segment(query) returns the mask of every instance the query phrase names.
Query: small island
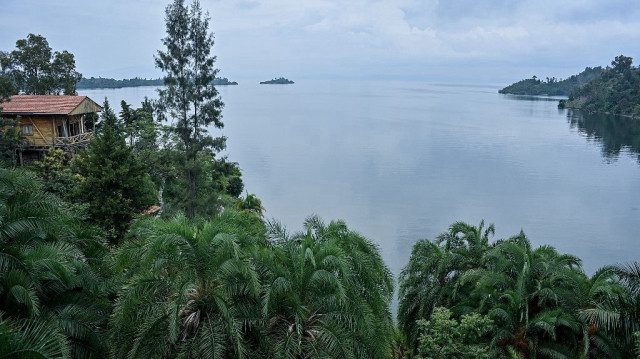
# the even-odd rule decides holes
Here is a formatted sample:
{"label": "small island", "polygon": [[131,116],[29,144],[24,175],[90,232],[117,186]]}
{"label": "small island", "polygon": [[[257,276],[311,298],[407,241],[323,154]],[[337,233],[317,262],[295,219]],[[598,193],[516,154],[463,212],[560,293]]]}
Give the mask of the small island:
{"label": "small island", "polygon": [[279,77],[281,78],[274,79],[267,81],[263,81],[259,83],[261,84],[294,84],[294,82],[283,77]]}
{"label": "small island", "polygon": [[229,81],[226,77],[224,78],[218,78],[214,79],[213,84],[213,85],[218,86],[234,85],[238,85],[239,84],[235,81]]}

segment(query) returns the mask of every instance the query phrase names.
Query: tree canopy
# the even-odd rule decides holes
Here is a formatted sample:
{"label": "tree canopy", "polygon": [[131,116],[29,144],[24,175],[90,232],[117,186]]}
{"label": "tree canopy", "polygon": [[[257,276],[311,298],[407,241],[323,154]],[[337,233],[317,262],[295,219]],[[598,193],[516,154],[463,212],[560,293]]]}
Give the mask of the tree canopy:
{"label": "tree canopy", "polygon": [[11,89],[12,93],[16,94],[20,92],[33,95],[76,95],[76,84],[83,76],[75,70],[75,56],[65,50],[53,52],[46,38],[40,35],[29,34],[26,39],[16,40],[16,49],[8,53],[3,53],[0,57],[0,86]]}

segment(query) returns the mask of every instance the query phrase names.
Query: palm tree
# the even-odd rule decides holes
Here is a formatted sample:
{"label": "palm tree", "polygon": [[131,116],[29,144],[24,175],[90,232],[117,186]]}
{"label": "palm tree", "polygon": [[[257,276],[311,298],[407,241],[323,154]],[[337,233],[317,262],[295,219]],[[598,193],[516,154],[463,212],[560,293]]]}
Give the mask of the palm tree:
{"label": "palm tree", "polygon": [[636,262],[625,264],[620,264],[612,266],[612,270],[616,275],[620,281],[626,293],[620,299],[618,303],[619,312],[619,316],[617,324],[617,331],[616,335],[620,344],[623,349],[625,354],[630,357],[635,354],[640,358],[640,342],[638,341],[640,335],[636,333],[640,332],[640,263]]}
{"label": "palm tree", "polygon": [[457,266],[462,270],[471,269],[480,267],[482,258],[485,253],[491,246],[489,242],[491,236],[495,235],[495,228],[494,224],[490,224],[486,229],[484,227],[485,223],[483,219],[477,227],[463,222],[455,222],[449,227],[449,231],[437,237],[437,243],[446,243],[450,250],[458,255]]}
{"label": "palm tree", "polygon": [[476,288],[472,294],[478,304],[479,312],[487,312],[496,324],[497,330],[493,337],[493,345],[502,348],[505,354],[509,353],[524,358],[567,358],[586,355],[587,330],[583,323],[577,316],[573,299],[577,297],[576,289],[580,273],[580,260],[574,256],[559,254],[553,247],[545,246],[532,250],[529,241],[522,232],[517,236],[502,242],[485,254],[484,260],[488,269],[466,272],[463,281],[476,281]]}
{"label": "palm tree", "polygon": [[438,236],[435,241],[423,240],[419,241],[414,245],[409,262],[400,275],[398,322],[403,334],[407,337],[409,346],[413,348],[417,347],[418,333],[417,321],[421,319],[429,319],[434,308],[438,306],[444,306],[453,307],[455,312],[462,314],[472,311],[474,309],[467,305],[468,295],[474,286],[459,282],[460,276],[466,271],[481,267],[483,255],[491,246],[489,242],[490,235],[495,234],[495,228],[493,224],[485,229],[483,220],[478,227],[462,222],[455,222],[450,226],[448,231]]}
{"label": "palm tree", "polygon": [[616,277],[612,267],[608,266],[597,270],[590,279],[584,274],[578,284],[579,293],[575,300],[575,305],[578,310],[579,318],[586,323],[589,340],[588,358],[622,358],[619,342],[616,338],[616,331],[620,317],[620,299],[625,296],[625,292]]}
{"label": "palm tree", "polygon": [[0,317],[0,358],[70,358],[69,348],[64,336],[55,324],[47,321],[27,320],[22,320],[18,322]]}
{"label": "palm tree", "polygon": [[99,299],[103,294],[101,283],[103,277],[91,266],[100,261],[105,248],[100,241],[94,239],[91,230],[79,230],[79,221],[67,210],[59,199],[42,191],[41,186],[34,177],[24,172],[0,170],[0,311],[7,320],[6,324],[16,336],[22,344],[37,343],[43,326],[48,327],[52,334],[59,333],[64,339],[59,350],[78,358],[102,357],[106,351],[101,336],[104,320],[109,310],[109,303]]}
{"label": "palm tree", "polygon": [[452,285],[456,274],[454,257],[448,250],[429,240],[421,240],[414,244],[409,262],[400,275],[400,279],[398,315],[398,324],[407,341],[410,348],[416,348],[419,334],[417,324],[418,320],[430,318],[434,308],[445,304],[453,290]]}
{"label": "palm tree", "polygon": [[197,223],[183,216],[179,216],[169,221],[151,219],[141,220],[131,229],[132,237],[117,253],[114,269],[124,277],[124,285],[117,298],[111,322],[112,356],[116,358],[149,358],[190,357],[207,358],[248,357],[248,349],[243,338],[243,333],[255,325],[259,314],[259,280],[253,263],[233,233],[222,233],[210,222]]}
{"label": "palm tree", "polygon": [[393,329],[389,308],[393,287],[389,271],[382,261],[376,246],[363,237],[349,230],[343,222],[333,222],[326,226],[316,217],[310,217],[305,223],[305,231],[289,236],[276,225],[271,227],[270,237],[274,244],[270,260],[270,272],[267,277],[263,314],[267,324],[266,331],[271,343],[267,356],[274,358],[391,358]]}

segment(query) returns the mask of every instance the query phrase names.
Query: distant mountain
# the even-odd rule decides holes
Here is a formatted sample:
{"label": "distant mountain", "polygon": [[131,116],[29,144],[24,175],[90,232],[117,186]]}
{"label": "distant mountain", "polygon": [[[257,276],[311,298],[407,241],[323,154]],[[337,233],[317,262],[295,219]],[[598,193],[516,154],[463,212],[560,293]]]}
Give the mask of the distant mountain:
{"label": "distant mountain", "polygon": [[285,78],[281,77],[279,78],[266,81],[260,82],[260,84],[294,84],[294,82]]}
{"label": "distant mountain", "polygon": [[611,67],[607,67],[600,75],[584,86],[574,88],[567,101],[560,101],[559,107],[578,109],[590,112],[610,113],[628,115],[640,115],[640,68],[632,66],[632,58],[621,55],[612,60]]}
{"label": "distant mountain", "polygon": [[[138,78],[117,80],[112,78],[92,77],[88,79],[83,77],[77,84],[75,88],[80,89],[116,88],[147,86],[164,86],[164,80],[160,78],[156,79],[148,79]],[[234,85],[238,85],[238,83],[234,81],[230,81],[226,78],[216,78],[213,83],[215,86]]]}
{"label": "distant mountain", "polygon": [[601,66],[592,68],[587,66],[584,71],[577,75],[575,75],[563,80],[558,80],[553,77],[543,81],[534,76],[530,79],[524,79],[508,86],[498,91],[500,94],[533,95],[562,96],[569,96],[576,86],[582,86],[590,82],[601,74],[604,70]]}

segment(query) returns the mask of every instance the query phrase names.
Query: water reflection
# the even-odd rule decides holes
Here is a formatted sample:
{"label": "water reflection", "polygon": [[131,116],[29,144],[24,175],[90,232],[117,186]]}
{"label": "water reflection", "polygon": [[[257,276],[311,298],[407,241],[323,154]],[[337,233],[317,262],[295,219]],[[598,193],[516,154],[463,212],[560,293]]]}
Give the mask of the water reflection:
{"label": "water reflection", "polygon": [[579,111],[567,110],[567,121],[572,129],[576,129],[579,133],[600,144],[602,151],[602,156],[609,162],[613,162],[617,160],[621,152],[628,153],[637,159],[640,164],[640,120],[621,116],[603,114],[585,113]]}

